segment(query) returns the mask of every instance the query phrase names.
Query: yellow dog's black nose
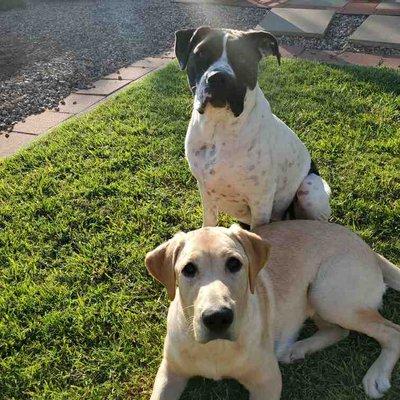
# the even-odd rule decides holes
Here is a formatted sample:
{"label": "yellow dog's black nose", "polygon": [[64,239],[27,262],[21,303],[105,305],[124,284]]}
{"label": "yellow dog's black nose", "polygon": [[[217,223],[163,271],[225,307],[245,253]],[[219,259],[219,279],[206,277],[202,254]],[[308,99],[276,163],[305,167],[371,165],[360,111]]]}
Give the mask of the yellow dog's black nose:
{"label": "yellow dog's black nose", "polygon": [[227,307],[223,307],[218,310],[208,310],[203,312],[202,316],[202,320],[204,324],[211,332],[216,333],[221,333],[227,330],[233,321],[234,315],[233,310]]}

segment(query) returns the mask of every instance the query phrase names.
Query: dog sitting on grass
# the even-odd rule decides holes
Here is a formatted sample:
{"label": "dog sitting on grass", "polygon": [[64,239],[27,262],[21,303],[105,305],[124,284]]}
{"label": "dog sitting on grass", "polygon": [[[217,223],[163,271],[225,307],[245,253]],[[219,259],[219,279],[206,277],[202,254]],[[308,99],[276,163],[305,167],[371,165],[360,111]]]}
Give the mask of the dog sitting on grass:
{"label": "dog sitting on grass", "polygon": [[194,106],[185,141],[185,151],[191,171],[197,180],[203,204],[203,226],[216,226],[219,210],[227,213],[253,229],[272,220],[283,220],[290,214],[291,218],[304,219],[327,220],[331,213],[329,202],[330,189],[327,183],[320,177],[307,149],[298,137],[287,125],[271,112],[270,106],[257,82],[258,64],[263,56],[271,54],[281,59],[275,36],[263,31],[239,31],[201,27],[197,29],[180,30],[176,33],[175,52],[181,68],[187,70],[189,84],[194,96]]}
{"label": "dog sitting on grass", "polygon": [[[212,379],[235,378],[249,390],[251,400],[279,400],[281,395],[281,375],[277,361],[293,362],[333,344],[347,336],[350,329],[361,332],[377,340],[382,348],[381,354],[368,370],[363,380],[365,392],[371,398],[380,398],[390,387],[391,373],[400,355],[400,326],[387,320],[378,312],[386,285],[400,291],[400,270],[373,250],[355,234],[341,226],[324,222],[303,220],[277,222],[260,227],[255,233],[246,231],[235,225],[230,228],[209,227],[186,233],[179,233],[146,255],[146,265],[150,273],[165,286],[172,301],[169,310],[163,360],[157,374],[151,400],[178,400],[191,376],[201,376]],[[299,330],[307,317],[313,318],[319,330],[307,339],[296,341]]]}

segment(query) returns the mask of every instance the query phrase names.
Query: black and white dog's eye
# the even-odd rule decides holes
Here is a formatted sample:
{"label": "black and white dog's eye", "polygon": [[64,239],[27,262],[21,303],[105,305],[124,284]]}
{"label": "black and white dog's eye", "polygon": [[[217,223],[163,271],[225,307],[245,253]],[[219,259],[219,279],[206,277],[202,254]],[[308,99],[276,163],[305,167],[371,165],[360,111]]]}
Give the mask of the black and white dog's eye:
{"label": "black and white dog's eye", "polygon": [[186,266],[182,269],[182,274],[187,277],[190,278],[194,277],[195,276],[197,272],[197,268],[195,264],[191,262],[187,263],[189,264],[184,265]]}
{"label": "black and white dog's eye", "polygon": [[234,273],[238,272],[241,269],[242,265],[241,261],[235,257],[230,257],[226,262],[226,268],[227,268],[229,272]]}
{"label": "black and white dog's eye", "polygon": [[202,58],[206,57],[205,56],[205,52],[201,50],[200,50],[196,52],[197,57]]}

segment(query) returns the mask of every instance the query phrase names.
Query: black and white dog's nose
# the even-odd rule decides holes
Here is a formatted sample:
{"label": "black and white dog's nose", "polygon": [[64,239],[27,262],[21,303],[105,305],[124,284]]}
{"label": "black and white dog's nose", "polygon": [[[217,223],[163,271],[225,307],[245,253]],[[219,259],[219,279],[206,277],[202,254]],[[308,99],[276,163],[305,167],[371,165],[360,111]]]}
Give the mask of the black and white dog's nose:
{"label": "black and white dog's nose", "polygon": [[233,321],[234,314],[231,308],[224,307],[216,311],[214,310],[208,310],[203,312],[202,316],[202,320],[204,324],[211,332],[216,333],[221,333],[227,330]]}
{"label": "black and white dog's nose", "polygon": [[211,72],[210,72],[207,78],[207,84],[214,87],[222,87],[224,86],[226,82],[226,78],[224,73],[220,71],[213,71]]}

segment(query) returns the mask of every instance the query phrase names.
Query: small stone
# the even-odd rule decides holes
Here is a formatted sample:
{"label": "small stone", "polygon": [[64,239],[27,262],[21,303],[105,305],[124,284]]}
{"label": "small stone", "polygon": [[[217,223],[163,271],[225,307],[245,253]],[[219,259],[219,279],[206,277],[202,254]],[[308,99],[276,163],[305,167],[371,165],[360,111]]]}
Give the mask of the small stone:
{"label": "small stone", "polygon": [[64,100],[61,100],[60,104],[65,105],[66,104]]}
{"label": "small stone", "polygon": [[77,104],[77,101],[73,101],[73,105]]}
{"label": "small stone", "polygon": [[59,107],[55,107],[55,111],[58,112],[60,111]]}
{"label": "small stone", "polygon": [[122,78],[119,74],[118,79],[118,80],[122,80]]}
{"label": "small stone", "polygon": [[5,136],[5,138],[9,138],[10,134],[9,136],[9,133],[6,133]]}

